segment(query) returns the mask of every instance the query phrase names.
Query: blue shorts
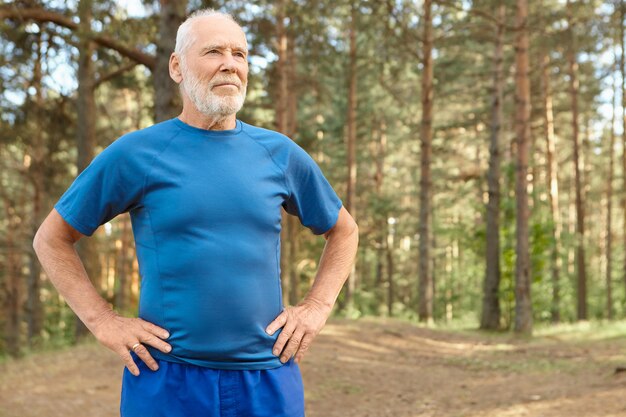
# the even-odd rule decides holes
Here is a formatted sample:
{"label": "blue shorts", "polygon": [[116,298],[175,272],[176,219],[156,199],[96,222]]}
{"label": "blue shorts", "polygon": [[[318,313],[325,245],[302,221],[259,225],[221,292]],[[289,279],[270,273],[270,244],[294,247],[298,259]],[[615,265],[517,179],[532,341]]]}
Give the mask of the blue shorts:
{"label": "blue shorts", "polygon": [[123,373],[120,408],[121,417],[301,417],[305,417],[303,384],[300,369],[293,357],[282,366],[278,368],[263,370],[231,370],[207,368],[189,364],[183,364],[155,359],[159,366],[158,371],[152,371],[134,352],[130,352],[140,371],[140,376],[135,376],[125,367]]}

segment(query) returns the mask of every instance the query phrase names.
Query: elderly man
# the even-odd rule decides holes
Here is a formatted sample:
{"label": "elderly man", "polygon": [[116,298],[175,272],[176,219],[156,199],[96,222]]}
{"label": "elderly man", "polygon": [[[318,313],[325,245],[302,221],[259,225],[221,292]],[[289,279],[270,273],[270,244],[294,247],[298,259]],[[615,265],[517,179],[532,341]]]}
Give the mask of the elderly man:
{"label": "elderly man", "polygon": [[[303,386],[298,363],[324,325],[354,261],[358,240],[357,226],[312,158],[292,140],[278,133],[247,124],[235,118],[245,99],[248,71],[246,38],[240,26],[228,15],[204,9],[191,15],[178,29],[175,50],[170,59],[170,76],[179,84],[184,103],[180,116],[122,136],[100,153],[63,194],[41,226],[34,240],[34,248],[51,281],[99,342],[118,354],[126,366],[123,375],[120,409],[122,417],[183,416],[304,416]],[[73,245],[118,214],[128,211],[131,217],[141,278],[139,319],[118,316],[93,288]],[[283,308],[280,280],[280,250],[281,208],[298,217],[302,224],[327,240],[314,284],[298,306]]]}

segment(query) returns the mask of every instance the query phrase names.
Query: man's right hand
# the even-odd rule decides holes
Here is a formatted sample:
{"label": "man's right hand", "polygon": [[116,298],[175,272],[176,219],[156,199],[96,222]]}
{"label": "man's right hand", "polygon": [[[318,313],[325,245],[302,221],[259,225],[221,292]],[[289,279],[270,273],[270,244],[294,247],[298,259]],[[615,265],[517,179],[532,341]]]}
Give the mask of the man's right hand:
{"label": "man's right hand", "polygon": [[126,366],[133,375],[138,376],[140,372],[133,359],[130,353],[132,346],[140,343],[134,350],[138,357],[146,363],[150,369],[154,371],[158,370],[158,365],[149,352],[143,343],[148,344],[156,348],[165,353],[171,352],[171,345],[161,340],[169,338],[169,333],[164,329],[140,318],[131,318],[123,317],[112,311],[112,313],[101,319],[92,331],[94,335],[99,342],[119,355],[122,359]]}

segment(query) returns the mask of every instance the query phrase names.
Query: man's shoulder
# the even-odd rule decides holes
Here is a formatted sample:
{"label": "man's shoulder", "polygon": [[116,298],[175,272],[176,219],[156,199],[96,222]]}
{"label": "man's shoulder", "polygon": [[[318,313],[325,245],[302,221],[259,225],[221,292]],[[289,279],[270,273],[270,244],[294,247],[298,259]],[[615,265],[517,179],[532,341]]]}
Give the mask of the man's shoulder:
{"label": "man's shoulder", "polygon": [[128,132],[121,136],[118,140],[123,139],[126,141],[139,140],[157,140],[164,137],[170,137],[175,134],[179,133],[180,129],[170,119],[161,122],[155,123],[149,126]]}
{"label": "man's shoulder", "polygon": [[313,160],[306,150],[288,136],[277,131],[248,124],[242,122],[243,128],[243,132],[264,147],[265,147],[276,164],[284,171],[290,169],[289,167],[296,165],[306,165]]}
{"label": "man's shoulder", "polygon": [[286,135],[274,130],[254,125],[241,121],[242,127],[242,131],[246,134],[254,139],[265,140],[286,141],[291,141],[291,139]]}
{"label": "man's shoulder", "polygon": [[159,144],[167,141],[175,135],[179,133],[179,129],[177,129],[169,119],[143,128],[127,132],[121,135],[108,146],[111,147],[116,148],[120,151],[126,150],[131,151],[136,151],[142,148],[148,148],[159,147]]}
{"label": "man's shoulder", "polygon": [[143,128],[127,132],[123,134],[113,141],[100,152],[98,156],[101,161],[114,161],[128,163],[147,163],[152,160],[155,154],[165,147],[178,132],[177,130],[172,128],[171,123],[165,121]]}
{"label": "man's shoulder", "polygon": [[281,154],[288,154],[299,148],[299,145],[292,139],[288,136],[280,132],[267,128],[257,126],[242,122],[242,132],[255,141],[269,150],[272,155]]}

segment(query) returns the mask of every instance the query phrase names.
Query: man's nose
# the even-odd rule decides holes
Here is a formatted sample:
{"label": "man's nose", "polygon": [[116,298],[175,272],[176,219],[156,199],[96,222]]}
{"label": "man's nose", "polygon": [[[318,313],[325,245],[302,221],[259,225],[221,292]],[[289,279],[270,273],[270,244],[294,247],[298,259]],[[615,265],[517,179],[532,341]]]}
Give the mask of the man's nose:
{"label": "man's nose", "polygon": [[226,72],[235,72],[236,70],[236,62],[232,54],[227,52],[223,56],[223,60],[220,70]]}

